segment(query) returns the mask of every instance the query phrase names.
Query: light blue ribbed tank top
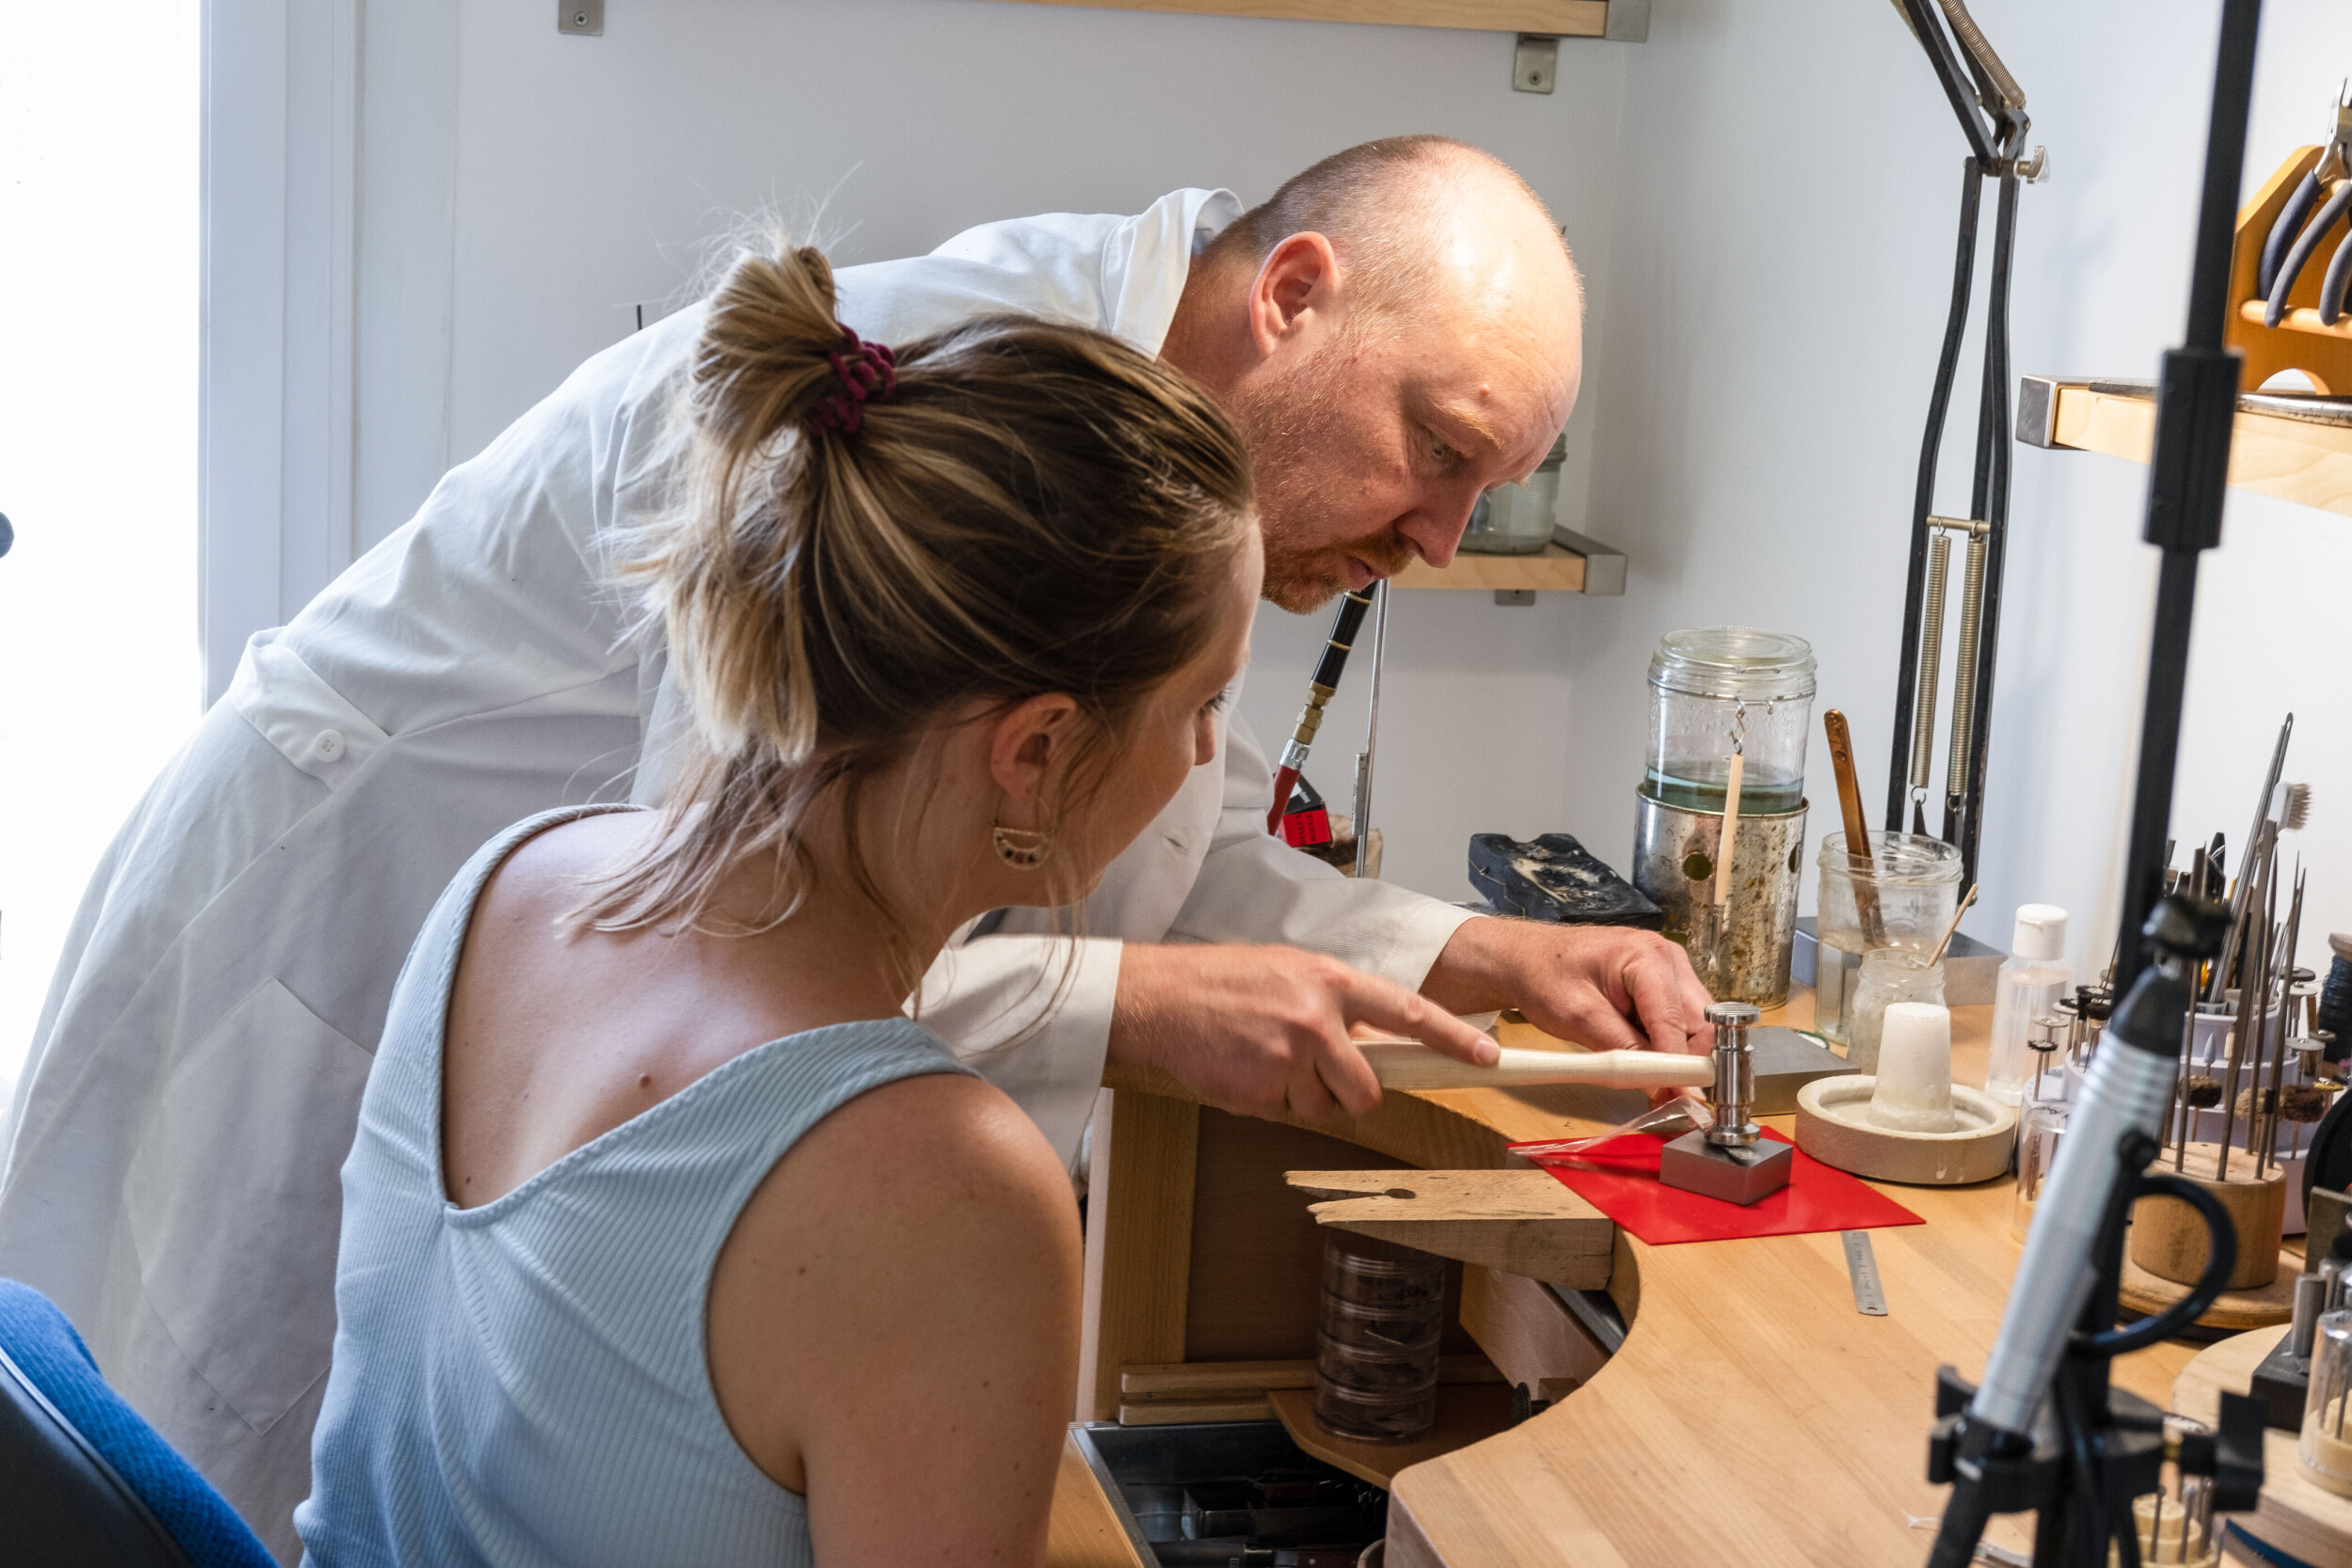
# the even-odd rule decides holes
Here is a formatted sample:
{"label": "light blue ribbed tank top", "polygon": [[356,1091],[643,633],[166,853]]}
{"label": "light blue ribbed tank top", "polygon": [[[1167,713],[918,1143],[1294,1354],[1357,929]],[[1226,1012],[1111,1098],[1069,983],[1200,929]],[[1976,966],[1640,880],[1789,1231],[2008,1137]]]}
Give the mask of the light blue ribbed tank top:
{"label": "light blue ribbed tank top", "polygon": [[930,1032],[905,1019],[850,1022],[785,1037],[745,1053],[650,1110],[567,1155],[492,1203],[463,1211],[447,1202],[439,1161],[441,1056],[449,998],[462,941],[482,885],[507,853],[536,832],[598,808],[566,808],[520,822],[477,852],[438,901],[413,946],[394,993],[343,1178],[334,1361],[313,1443],[313,1493],[294,1514],[309,1561],[326,1568],[488,1564],[503,1568],[805,1565],[812,1561],[804,1500],[774,1483],[741,1451],[720,1414],[707,1374],[705,1329],[708,1280],[718,1253],[753,1190],[799,1137],[830,1111],[869,1089],[913,1075],[966,1071]]}

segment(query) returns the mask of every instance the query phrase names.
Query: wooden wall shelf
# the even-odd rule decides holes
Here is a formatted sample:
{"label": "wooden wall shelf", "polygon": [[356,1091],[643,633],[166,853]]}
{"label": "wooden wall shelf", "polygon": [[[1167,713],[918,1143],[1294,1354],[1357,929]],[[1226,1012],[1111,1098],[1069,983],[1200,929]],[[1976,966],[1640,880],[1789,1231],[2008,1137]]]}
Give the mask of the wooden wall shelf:
{"label": "wooden wall shelf", "polygon": [[1553,539],[1540,553],[1518,556],[1460,553],[1443,569],[1416,561],[1390,579],[1400,589],[1467,589],[1503,592],[1567,592],[1597,596],[1624,594],[1628,558],[1615,547],[1556,527]]}
{"label": "wooden wall shelf", "polygon": [[1529,590],[1582,593],[1588,567],[1584,557],[1550,544],[1539,554],[1518,556],[1458,554],[1448,567],[1438,568],[1416,561],[1391,578],[1399,589]]}
{"label": "wooden wall shelf", "polygon": [[[2243,399],[2233,427],[2229,476],[2230,485],[2344,515],[2352,515],[2352,424],[2335,424],[2251,410]],[[2027,376],[2021,388],[2018,437],[2027,444],[2093,451],[2145,464],[2151,456],[2155,424],[2153,398],[2096,389],[2087,384]]]}
{"label": "wooden wall shelf", "polygon": [[1281,19],[1426,26],[1575,37],[1625,37],[1628,22],[1622,16],[1616,31],[1610,30],[1611,11],[1639,11],[1642,30],[1645,33],[1649,0],[1028,0],[1032,3]]}

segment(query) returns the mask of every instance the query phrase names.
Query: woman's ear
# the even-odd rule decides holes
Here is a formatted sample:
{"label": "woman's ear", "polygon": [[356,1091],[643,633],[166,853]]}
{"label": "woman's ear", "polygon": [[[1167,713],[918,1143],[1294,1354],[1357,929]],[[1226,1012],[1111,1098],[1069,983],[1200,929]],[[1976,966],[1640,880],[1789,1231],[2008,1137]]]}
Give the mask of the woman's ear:
{"label": "woman's ear", "polygon": [[1006,797],[1008,809],[1002,825],[1024,830],[1036,829],[1037,801],[1048,780],[1067,758],[1077,734],[1080,716],[1076,700],[1065,694],[1051,693],[1030,698],[1003,711],[995,720],[990,745],[990,768],[993,780]]}

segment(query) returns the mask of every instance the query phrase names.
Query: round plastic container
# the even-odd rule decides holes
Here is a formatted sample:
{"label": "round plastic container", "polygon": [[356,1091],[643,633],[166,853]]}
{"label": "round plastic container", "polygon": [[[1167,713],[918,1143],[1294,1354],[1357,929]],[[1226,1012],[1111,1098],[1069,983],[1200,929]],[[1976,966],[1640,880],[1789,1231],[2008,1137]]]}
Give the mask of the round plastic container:
{"label": "round plastic container", "polygon": [[1348,1346],[1411,1355],[1433,1348],[1442,1334],[1442,1301],[1426,1307],[1375,1307],[1347,1302],[1326,1292],[1323,1300],[1321,1339]]}
{"label": "round plastic container", "polygon": [[1373,1307],[1403,1307],[1431,1312],[1440,1312],[1448,1268],[1445,1259],[1413,1249],[1335,1231],[1327,1238],[1323,1262],[1323,1289],[1340,1300]]}
{"label": "round plastic container", "polygon": [[1737,751],[1745,757],[1740,810],[1742,817],[1792,812],[1802,804],[1816,664],[1808,642],[1790,634],[1735,626],[1674,631],[1661,640],[1648,669],[1652,701],[1647,767],[1641,792],[1667,806],[1701,812],[1723,812],[1730,756]]}
{"label": "round plastic container", "polygon": [[1366,1393],[1333,1385],[1319,1377],[1316,1386],[1315,1417],[1318,1423],[1338,1435],[1367,1443],[1407,1443],[1426,1435],[1436,1425],[1437,1387],[1434,1379],[1425,1390],[1399,1395]]}
{"label": "round plastic container", "polygon": [[1847,1042],[1846,1021],[1862,955],[1872,945],[1865,934],[1857,899],[1857,883],[1875,893],[1884,946],[1926,952],[1933,950],[1957,906],[1962,863],[1958,848],[1940,840],[1917,835],[1871,832],[1872,868],[1857,871],[1848,854],[1846,833],[1835,831],[1824,837],[1818,855],[1816,1029],[1835,1041]]}
{"label": "round plastic container", "polygon": [[1438,1367],[1437,1342],[1432,1340],[1424,1354],[1406,1354],[1391,1347],[1375,1348],[1344,1344],[1326,1336],[1319,1338],[1316,1373],[1323,1380],[1358,1392],[1397,1394],[1417,1393],[1436,1381]]}

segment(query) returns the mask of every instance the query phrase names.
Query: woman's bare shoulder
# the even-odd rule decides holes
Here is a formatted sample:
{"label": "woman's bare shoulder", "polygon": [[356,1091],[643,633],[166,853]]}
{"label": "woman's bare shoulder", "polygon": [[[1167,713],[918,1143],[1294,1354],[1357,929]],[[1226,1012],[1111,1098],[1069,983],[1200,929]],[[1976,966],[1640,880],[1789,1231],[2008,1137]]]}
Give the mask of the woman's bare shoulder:
{"label": "woman's bare shoulder", "polygon": [[555,824],[530,836],[506,855],[485,882],[475,911],[506,913],[526,907],[560,915],[579,903],[584,879],[616,863],[640,842],[655,814],[642,811],[596,812]]}
{"label": "woman's bare shoulder", "polygon": [[708,1324],[710,1368],[723,1416],[747,1453],[778,1482],[799,1491],[806,1481],[805,1456],[862,1428],[864,1403],[880,1399],[890,1408],[974,1407],[1017,1388],[1051,1388],[1065,1411],[1074,1361],[1080,1242],[1068,1172],[1035,1126],[1003,1092],[973,1077],[937,1074],[896,1081],[842,1105],[792,1146],[742,1210],[714,1270]]}

